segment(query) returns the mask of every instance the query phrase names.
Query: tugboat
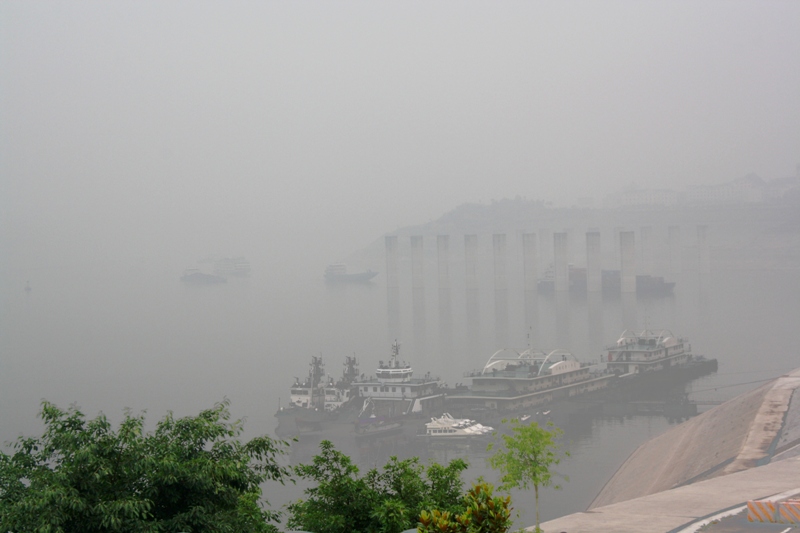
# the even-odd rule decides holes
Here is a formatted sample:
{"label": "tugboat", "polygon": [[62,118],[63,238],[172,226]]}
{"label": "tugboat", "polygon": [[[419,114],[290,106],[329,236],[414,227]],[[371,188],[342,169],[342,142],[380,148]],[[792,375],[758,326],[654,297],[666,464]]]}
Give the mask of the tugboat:
{"label": "tugboat", "polygon": [[383,416],[389,419],[400,416],[417,414],[427,416],[434,413],[442,413],[445,396],[445,385],[439,378],[427,373],[421,377],[414,377],[411,364],[399,360],[400,344],[395,340],[392,346],[392,357],[386,362],[380,361],[374,377],[358,380],[353,384],[359,396],[365,399],[365,408],[370,401],[370,412],[376,416]]}
{"label": "tugboat", "polygon": [[345,368],[341,380],[335,381],[324,373],[324,365],[321,356],[312,356],[309,373],[306,379],[302,381],[296,378],[290,392],[290,402],[288,406],[279,408],[275,415],[278,419],[276,434],[281,438],[303,433],[323,430],[325,424],[336,419],[345,406],[354,398],[352,385],[358,374],[358,364],[355,357],[347,357],[344,364]]}
{"label": "tugboat", "polygon": [[693,355],[691,351],[691,346],[686,339],[674,336],[670,330],[652,330],[646,329],[638,333],[625,329],[615,344],[607,349],[607,367],[609,371],[622,377],[671,374],[688,376],[705,374],[717,371],[717,360]]}

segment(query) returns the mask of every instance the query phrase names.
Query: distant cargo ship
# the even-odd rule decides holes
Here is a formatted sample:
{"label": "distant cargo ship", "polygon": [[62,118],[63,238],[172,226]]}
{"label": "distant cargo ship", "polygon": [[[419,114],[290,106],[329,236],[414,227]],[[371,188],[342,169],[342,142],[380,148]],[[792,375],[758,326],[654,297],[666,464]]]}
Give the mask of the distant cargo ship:
{"label": "distant cargo ship", "polygon": [[[667,282],[663,277],[647,275],[636,275],[636,293],[641,296],[662,297],[671,295],[676,282]],[[568,284],[569,292],[576,294],[587,294],[587,272],[585,268],[579,268],[570,266],[568,272],[569,283]],[[603,294],[619,294],[621,290],[621,274],[619,270],[601,270],[601,286]],[[537,289],[540,294],[553,294],[555,290],[555,278],[553,270],[548,270],[543,278],[537,281]]]}
{"label": "distant cargo ship", "polygon": [[579,362],[571,353],[563,350],[554,350],[547,354],[529,349],[521,353],[511,350],[500,350],[493,354],[482,369],[466,373],[465,376],[471,378],[473,384],[468,388],[458,388],[447,396],[446,403],[453,408],[471,410],[490,410],[502,413],[511,413],[606,388],[616,379],[615,375]]}
{"label": "distant cargo ship", "polygon": [[223,283],[227,281],[225,277],[202,272],[198,269],[192,268],[190,269],[186,269],[180,279],[185,283],[196,285],[203,285]]}
{"label": "distant cargo ship", "polygon": [[348,273],[346,265],[342,263],[336,263],[328,266],[325,271],[325,281],[329,283],[361,283],[368,282],[379,274],[370,270],[357,273]]}
{"label": "distant cargo ship", "polygon": [[686,339],[674,336],[669,330],[647,330],[637,333],[629,330],[625,330],[615,344],[607,349],[608,355],[607,368],[612,373],[625,376],[662,375],[668,372],[682,374],[688,374],[713,372],[717,371],[717,360],[693,355],[690,344]]}

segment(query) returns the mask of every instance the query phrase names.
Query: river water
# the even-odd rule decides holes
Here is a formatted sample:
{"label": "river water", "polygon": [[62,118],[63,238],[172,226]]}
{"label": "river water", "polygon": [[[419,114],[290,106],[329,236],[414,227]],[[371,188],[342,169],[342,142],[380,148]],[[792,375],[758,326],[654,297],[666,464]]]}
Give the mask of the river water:
{"label": "river water", "polygon": [[[700,401],[724,401],[798,365],[800,301],[800,285],[796,268],[748,269],[721,267],[708,276],[689,271],[669,277],[677,283],[674,296],[660,299],[558,299],[526,296],[513,282],[499,305],[490,283],[483,284],[477,300],[477,322],[468,322],[468,300],[462,285],[454,283],[445,309],[432,282],[421,303],[409,288],[400,287],[399,315],[389,318],[386,287],[380,276],[370,285],[325,286],[318,270],[306,268],[284,279],[269,276],[258,260],[252,260],[252,276],[216,286],[189,287],[179,282],[180,268],[144,260],[125,264],[99,260],[65,268],[52,267],[23,272],[6,271],[0,289],[0,440],[7,443],[21,434],[40,434],[42,425],[36,417],[42,398],[62,406],[76,404],[91,417],[101,410],[117,421],[125,409],[146,410],[151,424],[170,409],[178,415],[194,414],[225,397],[231,400],[233,416],[246,418],[244,437],[274,433],[276,411],[295,376],[306,375],[310,356],[322,354],[329,374],[340,375],[345,355],[357,355],[363,373],[373,373],[378,361],[388,359],[393,338],[402,342],[401,357],[410,361],[418,373],[431,371],[452,384],[464,381],[463,372],[481,367],[496,348],[567,348],[583,361],[596,360],[625,327],[667,329],[690,339],[694,352],[719,359],[719,373],[673,387]],[[570,454],[556,470],[567,478],[561,491],[544,490],[541,503],[543,521],[585,509],[626,456],[642,442],[680,422],[660,416],[574,416],[556,419],[565,431],[563,446]],[[465,478],[468,482],[480,475],[493,482],[498,476],[486,466],[483,449],[420,449],[414,446],[361,451],[344,443],[342,447],[364,467],[383,464],[389,452],[445,461],[458,456],[467,457],[472,465]],[[266,486],[266,495],[275,507],[302,496],[302,487]],[[514,502],[522,525],[533,524],[533,494],[514,492]],[[295,458],[313,452],[313,443]],[[23,290],[26,279],[31,279],[31,292]]]}

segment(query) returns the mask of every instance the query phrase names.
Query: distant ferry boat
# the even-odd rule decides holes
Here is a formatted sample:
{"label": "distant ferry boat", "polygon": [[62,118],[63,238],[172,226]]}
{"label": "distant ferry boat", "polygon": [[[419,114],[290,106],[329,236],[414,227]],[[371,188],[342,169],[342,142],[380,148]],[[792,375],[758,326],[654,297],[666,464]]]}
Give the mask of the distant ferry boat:
{"label": "distant ferry boat", "polygon": [[529,349],[521,353],[511,350],[499,350],[489,358],[483,369],[466,373],[465,377],[471,378],[473,384],[467,389],[458,387],[447,396],[447,405],[468,410],[489,410],[508,413],[526,410],[532,407],[606,388],[617,377],[610,373],[594,371],[587,365],[580,363],[569,351],[555,350],[547,354]]}
{"label": "distant ferry boat", "polygon": [[325,281],[331,283],[344,283],[351,282],[351,283],[368,282],[379,274],[370,270],[357,273],[348,273],[346,265],[342,263],[327,265],[325,272]]}
{"label": "distant ferry boat", "polygon": [[691,352],[691,346],[686,339],[674,336],[670,330],[652,330],[646,329],[638,333],[628,330],[624,331],[614,345],[608,348],[607,367],[610,372],[620,375],[651,375],[660,374],[666,371],[717,371],[717,359],[707,359],[701,356],[694,356]]}

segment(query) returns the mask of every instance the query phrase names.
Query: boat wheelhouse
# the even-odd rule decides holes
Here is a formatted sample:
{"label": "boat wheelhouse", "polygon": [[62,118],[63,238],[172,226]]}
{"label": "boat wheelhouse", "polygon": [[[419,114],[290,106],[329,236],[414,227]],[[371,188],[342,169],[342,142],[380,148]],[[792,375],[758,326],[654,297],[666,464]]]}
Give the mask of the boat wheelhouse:
{"label": "boat wheelhouse", "polygon": [[392,346],[392,353],[388,362],[380,361],[374,375],[355,382],[354,386],[359,396],[372,403],[371,411],[377,415],[390,416],[431,413],[436,411],[441,412],[445,396],[444,385],[439,378],[428,373],[421,377],[414,377],[412,365],[399,359],[400,344],[396,340]]}
{"label": "boat wheelhouse", "polygon": [[685,339],[674,336],[670,330],[652,330],[646,329],[638,333],[628,330],[624,331],[614,345],[608,348],[607,367],[611,372],[619,375],[648,373],[684,367],[692,363],[694,359],[689,342]]}
{"label": "boat wheelhouse", "polygon": [[490,357],[483,369],[466,373],[465,377],[471,378],[472,384],[468,390],[458,389],[447,396],[447,405],[470,409],[489,409],[504,412],[513,412],[605,388],[615,376],[594,370],[588,365],[580,363],[571,353],[564,350],[556,350],[546,353],[529,349],[521,353],[506,349],[498,351]]}

